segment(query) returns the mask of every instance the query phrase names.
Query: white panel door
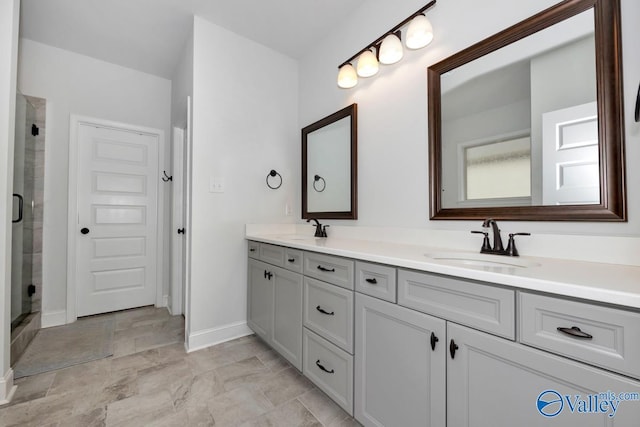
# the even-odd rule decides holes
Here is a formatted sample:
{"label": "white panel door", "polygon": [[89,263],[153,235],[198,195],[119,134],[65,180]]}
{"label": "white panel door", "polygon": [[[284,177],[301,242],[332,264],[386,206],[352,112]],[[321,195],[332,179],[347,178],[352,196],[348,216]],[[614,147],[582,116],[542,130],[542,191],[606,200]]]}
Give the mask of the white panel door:
{"label": "white panel door", "polygon": [[600,203],[600,194],[597,104],[593,102],[543,114],[543,205],[557,205],[596,204]]}
{"label": "white panel door", "polygon": [[158,172],[158,136],[81,123],[78,127],[78,153],[77,198],[78,220],[76,236],[76,269],[77,315],[82,316],[154,304],[156,296],[156,266],[158,202],[157,198]]}

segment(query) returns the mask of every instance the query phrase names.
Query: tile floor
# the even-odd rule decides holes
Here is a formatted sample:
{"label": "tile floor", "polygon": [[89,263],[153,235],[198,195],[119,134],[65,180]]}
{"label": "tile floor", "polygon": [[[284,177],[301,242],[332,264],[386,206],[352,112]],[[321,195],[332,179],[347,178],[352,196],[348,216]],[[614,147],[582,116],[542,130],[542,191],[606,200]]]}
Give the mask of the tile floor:
{"label": "tile floor", "polygon": [[184,322],[181,316],[170,317],[166,309],[146,307],[115,313],[116,327],[113,357],[17,380],[18,389],[11,404],[0,407],[0,427],[17,426],[79,426],[254,426],[359,426],[356,422],[276,353],[253,335],[187,354],[182,343]]}

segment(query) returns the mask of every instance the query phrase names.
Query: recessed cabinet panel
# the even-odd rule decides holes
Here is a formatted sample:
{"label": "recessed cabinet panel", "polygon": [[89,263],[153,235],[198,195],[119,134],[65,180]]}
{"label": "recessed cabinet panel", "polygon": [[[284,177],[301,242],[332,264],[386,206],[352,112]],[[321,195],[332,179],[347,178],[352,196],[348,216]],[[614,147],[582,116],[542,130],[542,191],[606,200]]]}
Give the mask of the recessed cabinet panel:
{"label": "recessed cabinet panel", "polygon": [[429,273],[423,273],[405,270],[398,270],[398,304],[449,320],[511,339],[515,339],[515,291],[459,278]]}
{"label": "recessed cabinet panel", "polygon": [[303,352],[304,356],[303,374],[313,382],[351,416],[353,412],[353,356],[314,333],[304,327],[303,338]]}
{"label": "recessed cabinet panel", "polygon": [[251,329],[266,342],[271,343],[271,336],[273,317],[273,281],[267,280],[266,272],[273,267],[267,264],[253,259],[249,259],[248,268],[248,324]]}
{"label": "recessed cabinet panel", "polygon": [[284,263],[284,267],[289,270],[299,273],[302,273],[303,269],[303,252],[300,250],[289,248],[285,248]]}
{"label": "recessed cabinet panel", "polygon": [[283,247],[269,244],[261,243],[260,246],[260,260],[280,267],[284,266],[285,248]]}
{"label": "recessed cabinet panel", "polygon": [[303,272],[305,276],[310,276],[323,281],[328,282],[347,289],[354,290],[354,261],[349,259],[309,252],[304,252],[304,268]]}
{"label": "recessed cabinet panel", "polygon": [[355,385],[354,414],[357,420],[367,426],[425,426],[440,427],[445,426],[445,415],[446,411],[445,394],[446,329],[444,320],[360,294],[356,294],[356,306]]}
{"label": "recessed cabinet panel", "polygon": [[304,326],[310,329],[349,352],[353,353],[353,304],[354,292],[310,278],[304,277]]}
{"label": "recessed cabinet panel", "polygon": [[274,283],[274,300],[272,344],[277,351],[299,370],[302,370],[302,296],[303,292],[302,279],[302,275],[272,266],[273,275],[272,279]]}
{"label": "recessed cabinet panel", "polygon": [[247,251],[248,249],[248,255],[250,258],[259,259],[259,250],[260,244],[257,242],[252,241],[248,241],[248,246]]}
{"label": "recessed cabinet panel", "polygon": [[640,314],[591,304],[520,292],[520,338],[521,342],[638,378],[640,378]]}
{"label": "recessed cabinet panel", "polygon": [[396,269],[392,267],[388,266],[364,262],[360,261],[356,261],[356,281],[355,283],[356,291],[385,300],[396,303]]}
{"label": "recessed cabinet panel", "polygon": [[[640,401],[619,401],[614,417],[610,406],[589,396],[601,393],[640,393],[640,382],[577,362],[448,322],[447,327],[447,346],[453,341],[457,347],[454,358],[447,351],[447,427],[512,427],[516,426],[537,427],[622,427],[637,426],[640,418]],[[595,413],[587,410],[602,412]]]}

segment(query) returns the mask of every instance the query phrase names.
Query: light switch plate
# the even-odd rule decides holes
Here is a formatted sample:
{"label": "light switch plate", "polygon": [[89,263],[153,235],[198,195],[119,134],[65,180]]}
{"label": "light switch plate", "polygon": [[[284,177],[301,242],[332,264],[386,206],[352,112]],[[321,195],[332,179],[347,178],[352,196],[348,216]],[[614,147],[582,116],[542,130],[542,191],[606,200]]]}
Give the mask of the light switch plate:
{"label": "light switch plate", "polygon": [[211,177],[210,179],[209,192],[214,193],[224,193],[225,189],[224,180],[223,180],[219,178]]}

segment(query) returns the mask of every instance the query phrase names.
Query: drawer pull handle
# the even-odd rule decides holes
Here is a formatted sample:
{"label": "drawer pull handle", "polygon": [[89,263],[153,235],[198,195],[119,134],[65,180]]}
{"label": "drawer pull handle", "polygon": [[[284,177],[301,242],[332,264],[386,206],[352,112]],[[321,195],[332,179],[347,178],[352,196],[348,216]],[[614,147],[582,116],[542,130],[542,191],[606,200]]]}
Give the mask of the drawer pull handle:
{"label": "drawer pull handle", "polygon": [[250,248],[249,251],[251,252],[255,252],[256,250],[256,248]]}
{"label": "drawer pull handle", "polygon": [[377,284],[377,282],[376,278],[368,278],[366,279],[365,280],[365,281],[371,284]]}
{"label": "drawer pull handle", "polygon": [[318,368],[327,373],[332,374],[335,372],[333,369],[329,370],[324,367],[320,362],[320,360],[318,360],[315,362],[318,367]]}
{"label": "drawer pull handle", "polygon": [[324,267],[318,264],[317,269],[324,272],[335,272],[335,268],[329,269]]}
{"label": "drawer pull handle", "polygon": [[439,340],[436,336],[434,332],[432,332],[430,338],[430,342],[432,350],[433,351],[435,351],[435,348],[436,344]]}
{"label": "drawer pull handle", "polygon": [[454,341],[455,340],[451,339],[449,348],[450,354],[452,359],[454,359],[456,351],[457,351],[459,347],[458,346]]}
{"label": "drawer pull handle", "polygon": [[290,258],[289,257],[288,262],[293,263],[295,262],[295,258]]}
{"label": "drawer pull handle", "polygon": [[557,330],[561,332],[576,338],[585,339],[591,339],[594,337],[593,336],[580,330],[580,329],[581,328],[574,326],[570,328],[562,327],[558,327]]}
{"label": "drawer pull handle", "polygon": [[326,315],[330,315],[331,316],[335,315],[335,312],[328,312],[323,309],[322,309],[320,305],[319,304],[316,308],[316,310]]}

